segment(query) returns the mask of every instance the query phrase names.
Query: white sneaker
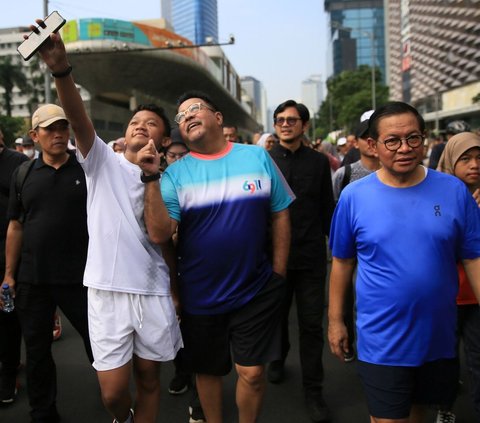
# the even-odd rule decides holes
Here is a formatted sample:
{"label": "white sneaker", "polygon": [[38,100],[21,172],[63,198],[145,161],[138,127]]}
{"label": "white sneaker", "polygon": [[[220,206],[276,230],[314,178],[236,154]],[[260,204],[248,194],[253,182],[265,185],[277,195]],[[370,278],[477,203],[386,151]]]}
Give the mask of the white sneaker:
{"label": "white sneaker", "polygon": [[437,415],[435,422],[436,423],[455,423],[456,419],[456,417],[454,413],[448,411],[438,410]]}

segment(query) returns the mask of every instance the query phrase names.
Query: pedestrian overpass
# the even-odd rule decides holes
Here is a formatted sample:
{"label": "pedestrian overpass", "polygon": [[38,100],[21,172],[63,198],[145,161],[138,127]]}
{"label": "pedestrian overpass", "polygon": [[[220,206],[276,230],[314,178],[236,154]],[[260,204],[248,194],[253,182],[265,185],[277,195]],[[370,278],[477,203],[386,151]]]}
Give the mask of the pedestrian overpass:
{"label": "pedestrian overpass", "polygon": [[107,141],[122,135],[132,110],[140,103],[155,103],[162,106],[171,118],[172,123],[176,111],[175,100],[184,92],[191,89],[203,91],[209,95],[222,112],[226,121],[237,125],[241,131],[255,132],[261,127],[241,100],[240,79],[231,65],[220,47],[215,45],[195,46],[188,40],[158,25],[158,21],[127,22],[109,19],[92,18],[69,21],[62,29],[62,34],[74,72],[75,81],[90,93],[90,100],[87,105],[96,129],[100,136]]}

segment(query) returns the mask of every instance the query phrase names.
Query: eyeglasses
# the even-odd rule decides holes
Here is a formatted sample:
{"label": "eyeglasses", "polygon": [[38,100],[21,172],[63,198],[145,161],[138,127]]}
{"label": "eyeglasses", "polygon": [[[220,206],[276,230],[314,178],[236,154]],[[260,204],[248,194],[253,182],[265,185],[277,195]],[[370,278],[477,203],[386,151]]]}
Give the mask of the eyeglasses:
{"label": "eyeglasses", "polygon": [[386,149],[390,151],[397,151],[402,145],[403,139],[410,148],[417,148],[423,144],[425,138],[423,135],[415,134],[407,137],[393,137],[380,142],[384,144]]}
{"label": "eyeglasses", "polygon": [[171,159],[179,159],[185,156],[188,152],[189,151],[185,151],[180,153],[174,153],[169,151],[169,152],[165,153],[167,154],[165,155]]}
{"label": "eyeglasses", "polygon": [[303,119],[295,117],[291,117],[283,118],[285,117],[274,118],[274,124],[280,126],[282,126],[286,121],[288,126],[292,126],[296,124],[297,120],[298,121]]}
{"label": "eyeglasses", "polygon": [[212,113],[216,111],[212,108],[202,103],[193,103],[185,110],[177,114],[174,119],[177,124],[181,124],[186,118],[187,114],[193,116],[194,116],[199,113],[202,108],[205,108],[212,111]]}

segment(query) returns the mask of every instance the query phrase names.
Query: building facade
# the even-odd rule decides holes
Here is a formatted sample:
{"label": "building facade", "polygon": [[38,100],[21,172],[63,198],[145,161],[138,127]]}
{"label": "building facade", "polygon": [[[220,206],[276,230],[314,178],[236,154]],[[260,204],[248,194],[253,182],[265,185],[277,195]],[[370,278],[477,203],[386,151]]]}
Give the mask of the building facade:
{"label": "building facade", "polygon": [[426,0],[385,0],[387,36],[388,82],[391,99],[408,102],[417,107],[426,120],[429,128],[440,132],[452,120],[461,119],[466,121],[474,128],[480,128],[480,102],[472,99],[480,94],[480,0],[460,0],[454,1]]}
{"label": "building facade", "polygon": [[[39,77],[38,66],[35,66],[35,57],[29,62],[25,62],[17,52],[17,47],[23,42],[23,34],[30,32],[29,27],[16,27],[0,29],[0,61],[8,60],[13,66],[21,66],[28,82],[32,83],[35,76]],[[31,114],[31,109],[34,105],[30,104],[31,96],[23,93],[18,87],[14,86],[12,96],[12,116],[28,118]],[[0,108],[0,114],[5,114],[5,109],[3,102]],[[5,90],[0,86],[0,95],[3,96]]]}
{"label": "building facade", "polygon": [[[217,0],[163,0],[162,5],[162,12],[171,13],[171,22],[175,32],[191,41],[195,44],[203,44],[207,42],[218,42],[218,21]],[[170,5],[164,3],[170,1]]]}
{"label": "building facade", "polygon": [[[255,78],[251,76],[241,77],[241,86],[246,95],[247,99],[249,99],[252,104],[250,104],[252,114],[258,122],[262,125],[264,130],[266,130],[268,126],[268,118],[267,97],[265,88],[263,84]],[[248,100],[243,102],[248,104]]]}
{"label": "building facade", "polygon": [[385,81],[386,70],[385,53],[384,8],[383,0],[325,0],[324,5],[325,11],[330,13],[333,62],[333,74],[337,75],[343,71],[356,69],[360,65],[372,66],[372,60],[376,68],[380,69],[383,81]]}
{"label": "building facade", "polygon": [[306,105],[312,115],[312,116],[319,111],[320,106],[324,99],[323,92],[323,83],[321,75],[312,75],[302,82],[301,89],[301,102]]}

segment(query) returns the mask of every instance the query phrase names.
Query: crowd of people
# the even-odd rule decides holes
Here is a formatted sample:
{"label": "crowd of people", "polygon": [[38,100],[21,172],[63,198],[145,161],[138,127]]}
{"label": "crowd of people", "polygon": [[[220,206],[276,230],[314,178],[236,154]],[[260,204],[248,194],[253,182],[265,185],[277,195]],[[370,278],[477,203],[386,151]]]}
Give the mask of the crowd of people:
{"label": "crowd of people", "polygon": [[[427,405],[438,407],[437,423],[455,422],[453,410],[459,378],[459,338],[463,339],[476,418],[480,420],[480,136],[463,128],[443,145],[436,171],[423,164],[428,157],[425,146],[425,121],[415,108],[403,102],[390,102],[365,115],[354,132],[336,142],[307,142],[310,114],[306,106],[288,99],[273,112],[274,133],[257,134],[254,145],[241,144],[237,127],[226,123],[213,98],[203,92],[189,91],[179,96],[174,130],[164,110],[153,104],[137,106],[126,125],[125,136],[106,144],[97,134],[76,87],[61,35],[54,33],[38,53],[53,74],[60,105],[43,105],[34,112],[28,137],[42,152],[29,154],[30,141],[21,138],[22,154],[7,148],[0,131],[0,170],[3,279],[15,295],[15,312],[0,314],[0,324],[10,342],[1,344],[1,403],[6,406],[15,400],[21,336],[25,342],[27,387],[32,423],[54,423],[61,420],[56,405],[57,382],[52,348],[55,313],[58,306],[83,339],[86,354],[97,374],[102,400],[114,423],[156,422],[160,405],[160,362],[175,360],[175,375],[167,390],[179,395],[191,388],[190,422],[222,423],[223,377],[234,369],[237,375],[235,395],[239,423],[258,422],[267,383],[283,384],[290,343],[288,319],[292,302],[296,302],[302,383],[306,411],[313,422],[329,422],[332,416],[324,397],[323,348],[326,340],[333,354],[346,363],[356,360],[358,374],[363,386],[372,423],[422,423]],[[323,328],[329,250],[332,259],[328,293],[328,331]],[[69,139],[74,132],[74,149]]]}

